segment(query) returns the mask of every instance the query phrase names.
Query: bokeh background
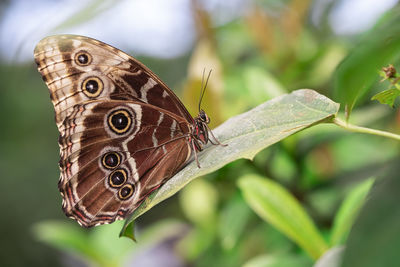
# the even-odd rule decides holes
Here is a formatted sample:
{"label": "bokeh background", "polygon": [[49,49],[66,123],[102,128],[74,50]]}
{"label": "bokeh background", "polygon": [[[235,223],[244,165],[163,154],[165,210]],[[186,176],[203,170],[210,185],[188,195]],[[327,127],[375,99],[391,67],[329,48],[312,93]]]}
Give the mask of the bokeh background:
{"label": "bokeh background", "polygon": [[[335,70],[341,61],[354,51],[360,43],[373,37],[374,30],[385,18],[399,16],[398,0],[233,0],[229,1],[215,0],[78,0],[10,0],[0,2],[0,265],[8,266],[243,266],[312,266],[313,260],[283,234],[257,216],[247,205],[236,182],[243,174],[256,173],[283,184],[302,204],[324,235],[328,237],[338,208],[350,190],[368,178],[381,176],[387,170],[399,165],[399,145],[393,141],[378,137],[347,133],[333,126],[309,129],[263,151],[253,161],[239,160],[188,185],[183,191],[153,208],[137,221],[137,243],[118,237],[121,223],[84,231],[61,212],[61,197],[58,191],[58,135],[48,91],[33,62],[33,49],[40,39],[50,34],[65,33],[85,35],[104,41],[136,57],[151,69],[177,93],[191,112],[196,113],[203,68],[213,70],[203,105],[211,119],[213,128],[233,115],[239,114],[278,95],[302,88],[311,88],[337,101],[341,99],[334,94]],[[378,71],[370,92],[360,98],[351,118],[355,123],[399,133],[400,119],[398,110],[370,101],[370,96],[386,87],[379,81]],[[278,265],[262,265],[269,260]]]}

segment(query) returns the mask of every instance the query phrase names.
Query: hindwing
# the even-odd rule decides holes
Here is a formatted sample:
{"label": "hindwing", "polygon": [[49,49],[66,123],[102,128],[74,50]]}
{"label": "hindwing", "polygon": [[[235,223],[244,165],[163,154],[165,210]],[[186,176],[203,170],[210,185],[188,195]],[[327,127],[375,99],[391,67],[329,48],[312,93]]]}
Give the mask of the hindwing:
{"label": "hindwing", "polygon": [[[191,150],[187,141],[188,124],[171,113],[156,109],[150,105],[135,101],[91,101],[86,103],[74,106],[72,114],[63,122],[63,131],[60,136],[59,142],[61,154],[60,167],[61,175],[59,183],[59,188],[64,198],[63,209],[67,215],[76,219],[82,225],[87,227],[124,218],[129,213],[133,211],[149,193],[160,186],[165,180],[169,178],[188,160]],[[120,116],[118,121],[114,116]]]}

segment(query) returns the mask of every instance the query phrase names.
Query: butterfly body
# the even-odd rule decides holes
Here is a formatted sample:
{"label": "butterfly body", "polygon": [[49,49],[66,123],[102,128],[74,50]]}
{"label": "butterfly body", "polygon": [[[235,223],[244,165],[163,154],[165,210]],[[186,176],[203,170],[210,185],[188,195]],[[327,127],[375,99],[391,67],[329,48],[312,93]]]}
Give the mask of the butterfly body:
{"label": "butterfly body", "polygon": [[39,70],[50,91],[50,97],[54,106],[56,123],[60,133],[59,142],[61,159],[59,163],[60,171],[59,189],[63,197],[63,209],[66,215],[76,220],[85,228],[122,219],[138,207],[145,198],[182,168],[194,154],[197,160],[197,151],[201,151],[209,140],[208,127],[209,119],[202,109],[197,117],[193,118],[175,94],[154,74],[142,64],[122,51],[96,40],[87,37],[72,35],[58,35],[45,38],[35,48],[35,59]]}

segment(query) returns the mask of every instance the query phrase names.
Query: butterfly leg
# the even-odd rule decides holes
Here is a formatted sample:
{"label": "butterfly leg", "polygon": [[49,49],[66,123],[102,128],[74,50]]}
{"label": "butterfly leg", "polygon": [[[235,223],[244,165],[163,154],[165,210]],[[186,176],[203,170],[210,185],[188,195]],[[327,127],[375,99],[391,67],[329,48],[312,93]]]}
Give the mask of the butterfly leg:
{"label": "butterfly leg", "polygon": [[197,154],[198,148],[199,145],[196,143],[194,139],[192,139],[190,140],[192,148],[192,149],[194,153],[194,155],[198,168],[201,168],[201,166],[200,166]]}
{"label": "butterfly leg", "polygon": [[213,139],[214,139],[216,143],[212,142],[214,141],[210,139],[208,140],[214,145],[227,146],[227,144],[223,144],[216,138],[211,130],[208,126],[207,124],[206,126],[208,131],[211,135]]}

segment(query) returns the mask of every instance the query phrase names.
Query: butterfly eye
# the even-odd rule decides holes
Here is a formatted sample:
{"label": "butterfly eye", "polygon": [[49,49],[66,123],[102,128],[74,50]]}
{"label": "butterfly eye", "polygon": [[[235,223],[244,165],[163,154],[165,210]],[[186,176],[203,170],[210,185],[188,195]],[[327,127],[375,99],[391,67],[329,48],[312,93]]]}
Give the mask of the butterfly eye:
{"label": "butterfly eye", "polygon": [[128,131],[131,125],[132,121],[130,113],[126,110],[122,109],[121,110],[117,110],[115,111],[109,115],[108,120],[108,124],[112,131],[113,131],[118,134],[123,134]]}
{"label": "butterfly eye", "polygon": [[119,187],[125,183],[127,179],[127,175],[125,170],[123,169],[118,169],[110,174],[109,179],[109,185],[114,188],[118,188]]}
{"label": "butterfly eye", "polygon": [[106,153],[102,158],[102,164],[105,168],[110,169],[112,169],[116,167],[120,164],[120,156],[118,153],[114,152],[108,152],[110,153]]}
{"label": "butterfly eye", "polygon": [[118,190],[118,195],[120,199],[125,200],[129,198],[133,195],[133,186],[130,184],[126,184]]}
{"label": "butterfly eye", "polygon": [[103,89],[103,84],[101,80],[99,78],[95,77],[90,77],[85,80],[84,81],[82,85],[82,89],[86,96],[93,98],[99,96]]}
{"label": "butterfly eye", "polygon": [[210,121],[210,120],[206,113],[202,110],[201,110],[200,114],[199,112],[200,119],[204,122],[208,124]]}
{"label": "butterfly eye", "polygon": [[75,56],[75,63],[80,66],[86,66],[90,64],[92,60],[92,58],[90,54],[85,51],[80,51],[82,52],[78,52]]}

